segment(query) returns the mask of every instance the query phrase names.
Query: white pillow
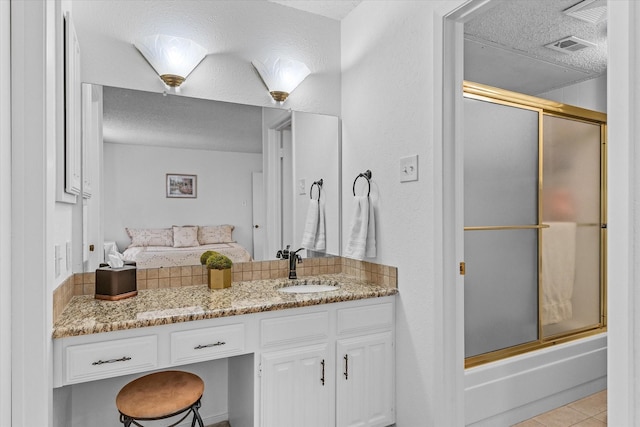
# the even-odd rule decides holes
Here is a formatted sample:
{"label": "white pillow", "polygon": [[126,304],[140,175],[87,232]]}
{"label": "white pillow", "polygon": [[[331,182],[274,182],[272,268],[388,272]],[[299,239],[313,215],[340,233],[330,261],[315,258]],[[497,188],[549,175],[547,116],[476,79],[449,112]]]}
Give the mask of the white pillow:
{"label": "white pillow", "polygon": [[199,246],[198,237],[198,226],[173,226],[173,247],[188,247]]}
{"label": "white pillow", "polygon": [[233,242],[232,235],[232,231],[236,228],[232,225],[218,225],[216,226],[200,226],[198,229],[198,240],[201,245],[209,244]]}
{"label": "white pillow", "polygon": [[171,228],[161,229],[139,229],[125,228],[132,241],[130,247],[162,246],[173,246],[173,232]]}

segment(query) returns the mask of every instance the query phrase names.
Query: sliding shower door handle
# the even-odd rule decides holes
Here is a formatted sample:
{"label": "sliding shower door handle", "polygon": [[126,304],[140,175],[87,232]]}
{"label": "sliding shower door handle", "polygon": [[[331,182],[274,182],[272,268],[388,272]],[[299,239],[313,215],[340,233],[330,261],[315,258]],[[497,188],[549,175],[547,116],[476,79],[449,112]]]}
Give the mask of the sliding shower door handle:
{"label": "sliding shower door handle", "polygon": [[539,229],[550,228],[550,225],[546,224],[538,224],[536,225],[515,225],[493,226],[465,226],[463,231],[473,231],[494,230],[516,230],[535,229]]}

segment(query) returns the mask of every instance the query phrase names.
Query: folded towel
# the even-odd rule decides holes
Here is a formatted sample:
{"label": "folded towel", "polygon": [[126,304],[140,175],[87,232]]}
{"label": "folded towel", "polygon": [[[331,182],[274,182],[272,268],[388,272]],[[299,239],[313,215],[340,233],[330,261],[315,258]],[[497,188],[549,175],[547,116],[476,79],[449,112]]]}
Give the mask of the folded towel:
{"label": "folded towel", "polygon": [[354,196],[353,214],[349,230],[348,241],[345,252],[345,256],[361,260],[365,257],[376,257],[375,226],[375,221],[373,205],[368,196]]}
{"label": "folded towel", "polygon": [[318,251],[324,251],[326,248],[325,225],[324,200],[321,201],[312,199],[310,201],[305,222],[305,227],[303,233],[301,246],[307,249]]}
{"label": "folded towel", "polygon": [[543,301],[543,325],[551,324],[572,318],[572,298],[575,275],[576,237],[576,224],[569,222],[549,222],[550,227],[542,230],[542,279]]}
{"label": "folded towel", "polygon": [[318,212],[319,216],[317,232],[316,231],[315,245],[313,250],[317,251],[322,252],[326,250],[326,234],[325,211],[325,205],[324,198],[321,197],[319,201],[319,207]]}

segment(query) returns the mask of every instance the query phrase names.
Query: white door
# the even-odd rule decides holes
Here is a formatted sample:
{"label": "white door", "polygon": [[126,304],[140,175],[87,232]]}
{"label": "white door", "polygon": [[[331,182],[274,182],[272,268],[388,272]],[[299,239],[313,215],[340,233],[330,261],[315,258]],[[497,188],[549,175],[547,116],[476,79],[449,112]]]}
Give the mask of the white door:
{"label": "white door", "polygon": [[252,195],[253,241],[253,256],[254,260],[259,261],[264,260],[265,256],[264,252],[265,248],[264,242],[265,236],[265,217],[263,174],[262,172],[254,172],[252,175]]}
{"label": "white door", "polygon": [[394,372],[392,331],[348,339],[338,340],[336,350],[337,356],[336,427],[359,427],[388,426],[394,422]]}
{"label": "white door", "polygon": [[329,403],[330,389],[333,385],[327,370],[328,343],[262,354],[261,365],[261,404],[260,427],[325,427],[333,424]]}

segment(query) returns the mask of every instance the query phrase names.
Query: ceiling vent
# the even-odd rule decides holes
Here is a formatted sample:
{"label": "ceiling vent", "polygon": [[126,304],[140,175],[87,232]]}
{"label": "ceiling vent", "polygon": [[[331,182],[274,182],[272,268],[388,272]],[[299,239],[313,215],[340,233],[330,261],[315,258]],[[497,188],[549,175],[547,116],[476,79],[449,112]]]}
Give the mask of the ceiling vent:
{"label": "ceiling vent", "polygon": [[590,47],[595,47],[595,44],[581,39],[574,36],[570,36],[546,45],[547,48],[564,53],[570,53],[574,52]]}
{"label": "ceiling vent", "polygon": [[584,0],[563,11],[567,15],[593,24],[597,24],[606,20],[607,18],[607,5],[606,0]]}

